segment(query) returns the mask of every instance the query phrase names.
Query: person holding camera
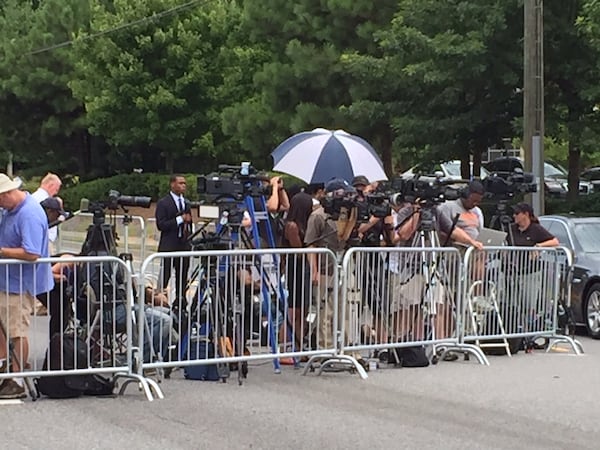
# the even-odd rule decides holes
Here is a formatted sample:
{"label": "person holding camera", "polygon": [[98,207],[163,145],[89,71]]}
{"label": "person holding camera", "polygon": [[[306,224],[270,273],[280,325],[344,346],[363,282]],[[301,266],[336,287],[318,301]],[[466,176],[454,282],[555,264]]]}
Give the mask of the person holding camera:
{"label": "person holding camera", "polygon": [[[266,198],[265,205],[273,236],[275,246],[280,246],[283,238],[284,217],[289,209],[290,205],[288,195],[283,185],[283,179],[279,176],[275,176],[269,179],[261,175],[261,179],[262,187],[266,193]],[[258,223],[258,234],[261,240],[258,244],[252,241],[254,223],[248,210],[244,210],[241,224],[252,245],[257,248],[270,246],[270,239],[266,227]],[[262,210],[261,196],[253,196],[254,210],[258,212]]]}
{"label": "person holding camera", "polygon": [[[185,177],[180,174],[175,174],[170,177],[170,193],[157,202],[155,215],[157,227],[161,233],[158,248],[159,252],[189,251],[191,248],[188,239],[192,230],[192,217],[190,208],[186,204],[184,196],[187,186]],[[160,287],[166,288],[173,271],[175,272],[175,288],[177,300],[184,299],[190,260],[186,257],[181,258],[164,258],[162,262]]]}
{"label": "person holding camera", "polygon": [[[386,301],[389,297],[386,290],[387,286],[387,271],[386,262],[383,255],[374,251],[367,253],[361,253],[360,266],[356,267],[358,279],[362,296],[369,308],[373,318],[372,323],[363,325],[363,335],[371,340],[375,337],[378,342],[387,342],[387,324],[385,319],[387,307]],[[385,231],[384,221],[392,217],[389,213],[387,217],[380,217],[384,214],[372,213],[369,196],[376,193],[378,186],[377,182],[370,183],[364,175],[357,175],[352,181],[353,186],[356,190],[357,224],[352,234],[349,242],[360,246],[376,248],[391,244]]]}
{"label": "person holding camera", "polygon": [[[323,206],[313,200],[313,208],[308,218],[304,238],[304,244],[310,248],[326,248],[332,250],[340,260],[351,232],[354,228],[356,221],[356,211],[340,211],[340,220],[334,221],[330,215],[326,213]],[[316,304],[320,311],[318,319],[318,346],[324,348],[334,347],[333,313],[333,300],[332,293],[335,289],[339,289],[339,285],[334,284],[337,261],[317,254],[309,254],[312,284],[317,288],[313,290]],[[325,185],[326,195],[332,199],[344,197],[346,194],[354,192],[353,188],[343,179],[333,179]]]}

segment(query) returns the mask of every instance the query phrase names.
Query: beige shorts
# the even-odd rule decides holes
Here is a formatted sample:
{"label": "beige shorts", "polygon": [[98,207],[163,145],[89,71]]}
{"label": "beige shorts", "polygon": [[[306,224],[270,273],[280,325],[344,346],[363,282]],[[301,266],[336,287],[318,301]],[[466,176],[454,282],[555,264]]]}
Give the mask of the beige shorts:
{"label": "beige shorts", "polygon": [[432,301],[439,304],[445,302],[446,290],[438,279],[435,285],[430,287],[432,295],[425,299],[425,278],[419,274],[413,276],[407,279],[405,275],[401,274],[392,273],[390,282],[392,291],[392,301],[390,307],[390,312],[395,312],[401,309],[406,309],[412,306],[420,305],[424,301]]}
{"label": "beige shorts", "polygon": [[30,317],[34,311],[35,297],[28,293],[18,294],[10,294],[6,292],[0,292],[0,319],[7,330],[9,339],[16,338],[28,337],[28,333],[30,324]]}

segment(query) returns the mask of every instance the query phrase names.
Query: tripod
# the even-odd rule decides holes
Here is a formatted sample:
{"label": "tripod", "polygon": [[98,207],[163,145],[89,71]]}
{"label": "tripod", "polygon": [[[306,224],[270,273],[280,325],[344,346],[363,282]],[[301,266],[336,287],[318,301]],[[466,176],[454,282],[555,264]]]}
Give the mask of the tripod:
{"label": "tripod", "polygon": [[492,217],[490,220],[489,226],[490,228],[505,232],[509,237],[511,242],[513,242],[512,238],[512,234],[511,225],[513,223],[513,219],[507,212],[507,199],[500,199],[496,205],[496,208]]}
{"label": "tripod", "polygon": [[[460,305],[454,304],[452,299],[456,298],[459,292],[450,292],[455,286],[459,286],[458,277],[453,276],[453,271],[459,271],[460,261],[457,253],[450,253],[442,250],[436,229],[435,202],[425,202],[421,204],[420,221],[412,241],[411,247],[420,249],[407,264],[410,275],[408,284],[417,279],[417,289],[411,293],[417,301],[412,301],[413,309],[409,333],[415,333],[414,327],[422,327],[423,338],[417,335],[422,331],[417,329],[416,341],[432,342],[429,358],[434,365],[439,359],[452,360],[457,358],[453,355],[447,355],[454,352],[469,353],[474,354],[480,363],[486,364],[486,360],[480,349],[474,346],[457,342],[459,335],[451,337],[452,324],[455,323],[457,332],[460,328],[461,314]],[[455,256],[456,261],[447,262],[445,255]],[[399,362],[398,355],[394,349],[391,355]],[[448,342],[443,341],[448,338]]]}
{"label": "tripod", "polygon": [[[421,210],[419,224],[410,247],[421,249],[416,260],[412,261],[413,265],[412,270],[416,270],[416,274],[422,277],[423,288],[419,304],[422,315],[425,340],[437,340],[437,333],[442,334],[441,325],[438,319],[444,319],[446,313],[440,306],[438,297],[445,284],[442,279],[444,268],[440,266],[440,253],[427,250],[441,247],[436,229],[436,218],[433,204],[423,203]],[[413,322],[417,322],[418,310],[414,314]],[[432,348],[432,358],[436,352],[435,344]]]}

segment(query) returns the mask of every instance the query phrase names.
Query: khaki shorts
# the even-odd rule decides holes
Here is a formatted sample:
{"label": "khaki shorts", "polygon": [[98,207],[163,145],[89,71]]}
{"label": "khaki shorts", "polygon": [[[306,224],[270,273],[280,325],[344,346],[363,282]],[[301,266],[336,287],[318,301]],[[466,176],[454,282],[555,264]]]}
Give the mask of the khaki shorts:
{"label": "khaki shorts", "polygon": [[426,287],[425,278],[419,274],[415,275],[408,279],[404,275],[393,273],[391,276],[392,302],[390,306],[391,313],[402,309],[406,309],[409,307],[419,305],[425,300],[432,301],[439,304],[445,303],[446,290],[439,280],[436,281],[434,286],[430,286],[431,292],[426,300],[425,286]]}
{"label": "khaki shorts", "polygon": [[30,324],[30,317],[34,310],[35,299],[30,293],[16,294],[10,294],[6,292],[0,292],[0,319],[6,330],[8,330],[8,339],[28,337],[28,333]]}

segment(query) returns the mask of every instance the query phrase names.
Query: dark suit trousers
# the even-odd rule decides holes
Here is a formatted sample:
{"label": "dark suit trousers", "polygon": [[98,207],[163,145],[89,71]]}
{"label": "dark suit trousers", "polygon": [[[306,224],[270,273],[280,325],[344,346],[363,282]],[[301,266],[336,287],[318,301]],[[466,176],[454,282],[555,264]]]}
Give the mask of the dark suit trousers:
{"label": "dark suit trousers", "polygon": [[167,287],[171,275],[175,275],[174,279],[175,283],[176,297],[178,299],[184,298],[189,268],[189,257],[184,257],[182,258],[164,258],[161,270],[161,285],[163,289]]}

